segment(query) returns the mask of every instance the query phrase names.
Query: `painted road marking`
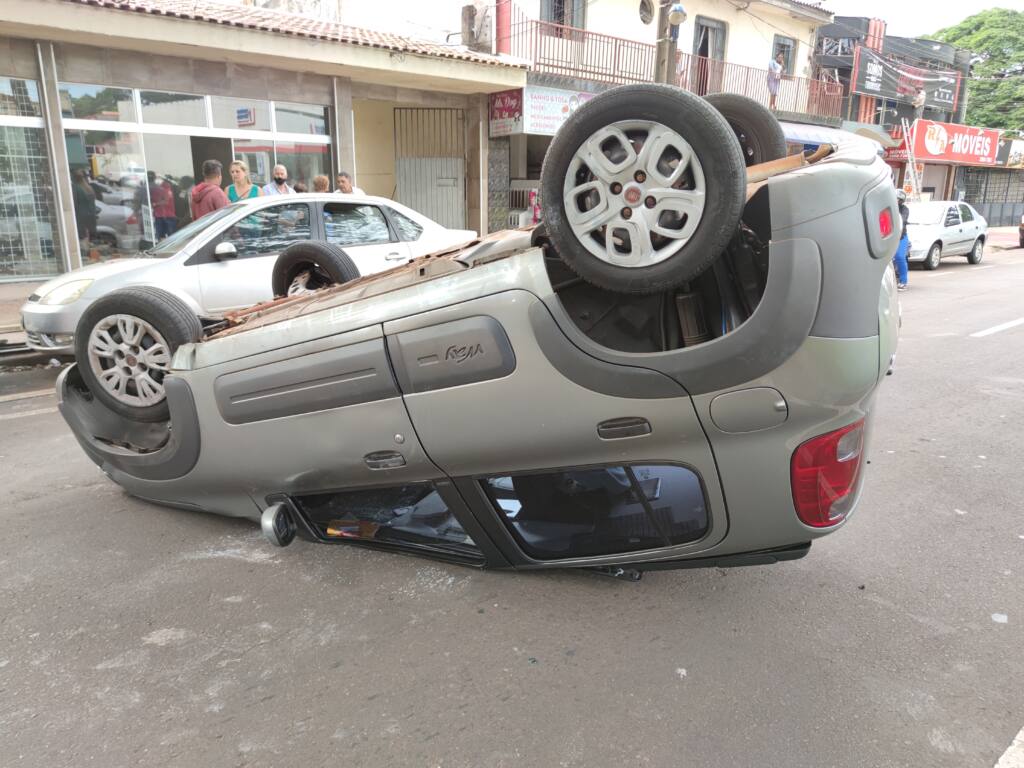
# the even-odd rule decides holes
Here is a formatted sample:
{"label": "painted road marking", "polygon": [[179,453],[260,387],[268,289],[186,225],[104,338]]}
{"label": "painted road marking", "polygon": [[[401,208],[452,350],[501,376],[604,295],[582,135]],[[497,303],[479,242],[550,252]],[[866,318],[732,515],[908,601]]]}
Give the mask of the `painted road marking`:
{"label": "painted road marking", "polygon": [[55,390],[51,388],[52,389],[41,390],[0,396],[0,403],[16,401],[35,398],[55,394]]}
{"label": "painted road marking", "polygon": [[995,768],[1024,768],[1024,729],[1021,729],[995,766]]}
{"label": "painted road marking", "polygon": [[1024,318],[1018,318],[1018,319],[988,328],[969,335],[972,338],[983,338],[1024,324]]}
{"label": "painted road marking", "polygon": [[45,408],[0,415],[0,421],[17,419],[32,416],[53,413],[59,411],[55,406],[50,408]]}

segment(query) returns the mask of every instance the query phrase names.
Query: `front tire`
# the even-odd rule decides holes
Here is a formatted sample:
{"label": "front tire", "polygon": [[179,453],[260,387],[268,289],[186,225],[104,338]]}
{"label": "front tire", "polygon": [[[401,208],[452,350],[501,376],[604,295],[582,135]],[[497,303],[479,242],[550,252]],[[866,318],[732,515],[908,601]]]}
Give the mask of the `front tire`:
{"label": "front tire", "polygon": [[941,243],[937,242],[931,246],[923,263],[923,268],[930,271],[936,269],[939,265],[941,260],[942,248]]}
{"label": "front tire", "polygon": [[983,253],[984,243],[983,239],[979,238],[975,242],[967,258],[969,264],[976,265],[981,263],[983,258]]}
{"label": "front tire", "polygon": [[644,84],[614,88],[599,95],[579,107],[557,133],[547,153],[541,175],[543,221],[552,243],[565,264],[587,282],[618,293],[654,293],[671,289],[703,272],[720,255],[737,229],[745,199],[746,170],[740,146],[731,127],[717,110],[703,99],[668,85]]}
{"label": "front tire", "polygon": [[169,414],[163,382],[169,371],[174,352],[183,344],[202,339],[203,329],[199,319],[182,300],[164,290],[147,286],[135,286],[114,291],[94,301],[82,315],[75,332],[75,354],[81,376],[91,393],[111,410],[130,419],[143,422],[167,421]]}

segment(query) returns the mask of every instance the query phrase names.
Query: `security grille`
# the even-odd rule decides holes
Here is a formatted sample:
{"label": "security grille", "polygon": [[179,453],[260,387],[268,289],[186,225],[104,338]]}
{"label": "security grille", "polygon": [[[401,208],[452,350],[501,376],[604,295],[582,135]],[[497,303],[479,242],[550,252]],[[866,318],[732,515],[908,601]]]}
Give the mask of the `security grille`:
{"label": "security grille", "polygon": [[444,108],[395,108],[396,183],[396,199],[447,227],[464,229],[466,220],[466,157],[465,118],[463,110]]}

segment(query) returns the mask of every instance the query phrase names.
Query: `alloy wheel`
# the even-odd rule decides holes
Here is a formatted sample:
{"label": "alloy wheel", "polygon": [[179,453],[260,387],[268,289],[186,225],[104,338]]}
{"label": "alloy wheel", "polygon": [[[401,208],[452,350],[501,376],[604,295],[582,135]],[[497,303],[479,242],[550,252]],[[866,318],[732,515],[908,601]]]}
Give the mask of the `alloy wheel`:
{"label": "alloy wheel", "polygon": [[158,404],[165,399],[164,378],[170,369],[171,357],[168,344],[161,333],[150,323],[131,315],[117,314],[104,317],[93,328],[89,336],[88,353],[90,367],[103,388],[119,402],[136,407],[143,407]]}
{"label": "alloy wheel", "polygon": [[600,129],[580,145],[570,163],[563,187],[563,199],[566,218],[577,239],[592,255],[609,264],[630,268],[649,267],[670,258],[689,241],[703,217],[706,197],[706,184],[703,168],[690,144],[676,132],[656,121],[629,120],[616,122]]}

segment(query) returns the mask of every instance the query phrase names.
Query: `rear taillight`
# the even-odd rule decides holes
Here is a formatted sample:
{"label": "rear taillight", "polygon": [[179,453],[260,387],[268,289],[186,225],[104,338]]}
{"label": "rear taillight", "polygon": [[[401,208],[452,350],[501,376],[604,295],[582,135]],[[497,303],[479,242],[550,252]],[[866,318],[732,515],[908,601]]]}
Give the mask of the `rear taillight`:
{"label": "rear taillight", "polygon": [[135,213],[131,213],[126,220],[126,224],[133,225],[138,223],[138,219]]}
{"label": "rear taillight", "polygon": [[885,208],[879,213],[879,230],[882,238],[888,238],[893,232],[893,219],[891,209]]}
{"label": "rear taillight", "polygon": [[865,424],[863,419],[850,425],[807,441],[797,448],[791,460],[791,481],[795,510],[802,523],[814,527],[828,527],[840,523],[851,510],[863,461]]}

